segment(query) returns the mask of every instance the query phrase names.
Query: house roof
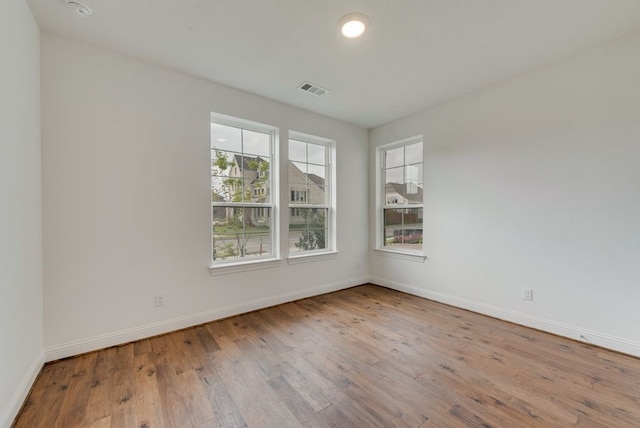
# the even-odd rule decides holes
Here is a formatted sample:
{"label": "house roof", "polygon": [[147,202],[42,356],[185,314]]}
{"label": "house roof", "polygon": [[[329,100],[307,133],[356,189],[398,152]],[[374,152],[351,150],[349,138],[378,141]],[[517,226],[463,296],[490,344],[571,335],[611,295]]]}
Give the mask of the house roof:
{"label": "house roof", "polygon": [[242,170],[247,171],[257,171],[257,166],[260,162],[267,161],[259,156],[254,157],[245,155],[243,156],[239,154],[234,154],[234,161],[236,165],[241,166]]}
{"label": "house roof", "polygon": [[325,185],[325,179],[315,174],[302,172],[295,164],[294,162],[290,161],[289,162],[290,167],[294,168],[299,174],[305,177],[314,184],[320,188]]}
{"label": "house roof", "polygon": [[[256,165],[260,162],[267,161],[259,156],[254,157],[245,155],[235,154],[234,159],[235,164],[239,166],[242,165],[242,169],[245,171],[257,171]],[[318,187],[324,186],[325,182],[325,179],[315,174],[302,172],[293,162],[289,161],[289,164],[299,172],[299,173],[307,178]]]}
{"label": "house roof", "polygon": [[421,186],[417,186],[417,193],[408,193],[406,190],[406,185],[402,183],[387,183],[385,187],[386,193],[388,194],[390,189],[391,190],[409,201],[416,202],[421,202],[423,199],[423,190]]}
{"label": "house roof", "polygon": [[319,187],[324,186],[325,182],[325,179],[315,174],[307,174],[303,173],[307,178],[317,186]]}

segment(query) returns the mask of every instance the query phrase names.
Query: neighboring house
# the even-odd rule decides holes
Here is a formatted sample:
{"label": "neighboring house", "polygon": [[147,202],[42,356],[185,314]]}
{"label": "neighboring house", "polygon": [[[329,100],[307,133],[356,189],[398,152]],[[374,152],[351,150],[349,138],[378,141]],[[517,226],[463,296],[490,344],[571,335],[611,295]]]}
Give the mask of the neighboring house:
{"label": "neighboring house", "polygon": [[[234,155],[232,165],[229,171],[229,178],[234,179],[232,182],[232,193],[237,197],[234,199],[240,199],[244,202],[251,202],[260,203],[266,201],[270,194],[268,175],[269,171],[269,165],[267,160],[258,156],[254,157],[236,154]],[[256,208],[245,210],[243,219],[247,225],[254,226],[252,225],[268,224],[269,212],[269,208],[257,207]],[[235,210],[234,208],[227,208],[227,217],[233,215]]]}
{"label": "neighboring house", "polygon": [[[235,195],[244,195],[244,201],[260,203],[266,201],[270,194],[268,175],[269,171],[267,160],[260,157],[243,156],[235,154],[228,174],[229,178],[234,180],[231,183],[231,193]],[[304,173],[292,162],[288,162],[289,202],[293,204],[309,205],[326,205],[325,194],[325,179],[315,174]],[[258,225],[268,221],[268,208],[255,208],[245,213],[245,220],[251,225]],[[294,224],[304,222],[301,208],[292,208],[290,222]],[[234,214],[234,208],[226,208],[226,218]]]}
{"label": "neighboring house", "polygon": [[388,205],[409,205],[413,203],[418,204],[422,204],[423,198],[423,189],[415,184],[408,188],[407,185],[400,183],[387,183],[385,187],[386,203]]}
{"label": "neighboring house", "polygon": [[387,183],[385,187],[386,204],[392,206],[397,204],[404,207],[397,209],[385,209],[384,219],[385,229],[385,240],[405,233],[418,234],[422,235],[421,215],[413,210],[403,212],[399,212],[412,204],[422,204],[423,198],[423,189],[415,184],[407,185],[400,183]]}
{"label": "neighboring house", "polygon": [[243,156],[236,154],[233,159],[229,174],[230,178],[240,179],[243,181],[237,181],[234,192],[245,192],[245,201],[258,202],[264,202],[269,193],[268,171],[269,166],[268,161],[258,156],[257,157]]}
{"label": "neighboring house", "polygon": [[[289,202],[293,204],[326,205],[325,186],[325,179],[315,174],[303,173],[293,162],[288,163]],[[290,213],[290,224],[300,224],[305,222],[302,212],[303,208],[291,208]]]}

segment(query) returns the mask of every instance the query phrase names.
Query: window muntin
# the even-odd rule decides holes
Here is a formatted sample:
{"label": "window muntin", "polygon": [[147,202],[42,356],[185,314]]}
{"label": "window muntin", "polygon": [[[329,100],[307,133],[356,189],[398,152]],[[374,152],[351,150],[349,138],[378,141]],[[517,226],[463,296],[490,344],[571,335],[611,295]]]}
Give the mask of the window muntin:
{"label": "window muntin", "polygon": [[274,256],[275,224],[273,216],[274,208],[274,200],[271,195],[273,170],[272,154],[274,150],[275,129],[261,125],[227,118],[221,119],[212,115],[211,132],[211,193],[212,215],[212,259],[214,264]]}
{"label": "window muntin", "polygon": [[415,138],[408,141],[380,148],[381,170],[381,188],[380,192],[382,212],[380,247],[388,249],[411,252],[421,252],[423,245],[423,144],[421,139]]}
{"label": "window muntin", "polygon": [[316,142],[315,139],[289,138],[289,175],[289,254],[294,255],[315,252],[332,251],[331,227],[331,157],[332,144]]}

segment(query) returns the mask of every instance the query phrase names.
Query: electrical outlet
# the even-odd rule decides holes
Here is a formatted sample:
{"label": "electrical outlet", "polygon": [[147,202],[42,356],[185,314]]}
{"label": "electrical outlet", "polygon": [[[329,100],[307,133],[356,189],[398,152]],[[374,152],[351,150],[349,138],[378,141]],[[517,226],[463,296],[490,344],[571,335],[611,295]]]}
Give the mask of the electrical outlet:
{"label": "electrical outlet", "polygon": [[159,293],[155,294],[155,305],[156,307],[163,306],[165,305],[166,295],[165,293]]}
{"label": "electrical outlet", "polygon": [[533,299],[533,293],[531,288],[522,288],[522,298],[523,300],[532,301]]}

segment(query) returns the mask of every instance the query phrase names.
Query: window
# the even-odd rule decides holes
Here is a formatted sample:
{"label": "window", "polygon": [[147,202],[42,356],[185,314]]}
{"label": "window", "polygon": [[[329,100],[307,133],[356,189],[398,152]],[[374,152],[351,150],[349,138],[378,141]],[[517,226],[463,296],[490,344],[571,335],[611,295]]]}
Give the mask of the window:
{"label": "window", "polygon": [[422,252],[423,244],[423,146],[422,139],[417,137],[406,141],[382,147],[379,152],[381,167],[380,187],[379,191],[381,208],[379,225],[379,247],[404,252]]}
{"label": "window", "polygon": [[305,203],[307,199],[306,194],[307,196],[307,190],[301,190],[297,189],[299,190],[292,190],[290,191],[291,197],[290,202],[295,203]]}
{"label": "window", "polygon": [[276,199],[272,194],[273,187],[270,177],[274,176],[274,152],[275,128],[263,125],[219,115],[212,115],[211,132],[211,195],[212,217],[212,257],[214,264],[225,263],[247,259],[276,257],[276,223],[273,217]]}
{"label": "window", "polygon": [[289,188],[289,255],[333,251],[335,239],[333,235],[334,197],[332,172],[333,142],[318,138],[291,132],[289,142],[288,184]]}

